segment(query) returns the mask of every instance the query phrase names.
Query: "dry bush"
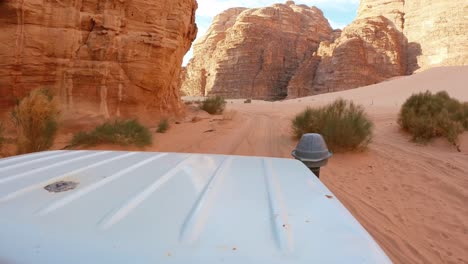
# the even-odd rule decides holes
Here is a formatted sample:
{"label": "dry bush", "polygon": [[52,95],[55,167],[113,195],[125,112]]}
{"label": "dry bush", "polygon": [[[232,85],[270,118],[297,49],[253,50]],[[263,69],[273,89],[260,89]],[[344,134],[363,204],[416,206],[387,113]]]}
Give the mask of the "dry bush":
{"label": "dry bush", "polygon": [[168,130],[170,126],[169,121],[167,118],[165,118],[159,121],[158,126],[156,132],[159,133],[164,133]]}
{"label": "dry bush", "polygon": [[85,132],[81,131],[74,135],[71,144],[72,146],[85,145],[91,146],[101,144],[133,145],[140,147],[152,144],[152,135],[149,130],[149,129],[140,124],[137,120],[117,120],[113,122],[106,122],[100,125],[90,132]]}
{"label": "dry bush", "polygon": [[19,154],[41,151],[49,149],[53,144],[53,142],[57,133],[59,113],[58,104],[53,95],[47,90],[42,89],[38,89],[32,91],[28,96],[22,99],[12,112],[12,118],[14,123],[18,130],[17,148]]}
{"label": "dry bush", "polygon": [[207,99],[203,101],[200,107],[200,109],[201,109],[207,112],[212,115],[218,114],[222,114],[225,108],[226,102],[224,98],[220,96],[216,96],[216,97],[207,98]]}
{"label": "dry bush", "polygon": [[347,151],[361,149],[367,146],[371,140],[373,125],[365,113],[364,108],[349,101],[339,99],[334,102],[326,106],[317,108],[308,108],[296,116],[292,122],[292,127],[294,135],[297,139],[301,138],[304,133],[318,133],[322,135],[327,143],[328,147],[334,152]]}
{"label": "dry bush", "polygon": [[403,130],[409,132],[412,136],[414,141],[418,142],[425,143],[436,137],[444,137],[458,148],[458,136],[466,130],[468,130],[468,103],[462,103],[455,99],[450,97],[446,91],[435,94],[428,92],[412,95],[403,105],[399,114],[399,124]]}
{"label": "dry bush", "polygon": [[252,103],[252,100],[251,99],[247,99],[243,102],[246,104],[248,104]]}

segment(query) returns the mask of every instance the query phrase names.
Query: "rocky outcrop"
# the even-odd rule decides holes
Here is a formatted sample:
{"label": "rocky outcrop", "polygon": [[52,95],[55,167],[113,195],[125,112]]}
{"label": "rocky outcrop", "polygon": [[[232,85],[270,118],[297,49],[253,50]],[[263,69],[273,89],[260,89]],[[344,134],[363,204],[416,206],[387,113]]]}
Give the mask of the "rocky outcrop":
{"label": "rocky outcrop", "polygon": [[188,65],[185,79],[182,88],[187,95],[220,95],[231,98],[247,97],[267,99],[287,96],[289,82],[302,63],[316,51],[321,41],[330,40],[333,32],[328,22],[318,8],[301,5],[297,5],[292,1],[287,1],[286,4],[276,4],[269,7],[252,9],[238,8],[229,9],[216,17],[206,35],[194,44],[194,56]]}
{"label": "rocky outcrop", "polygon": [[101,1],[97,0],[77,1],[13,1],[0,1],[0,103],[4,106],[10,104],[33,89],[45,87],[54,90],[69,108],[73,108],[80,103],[87,103],[93,110],[106,116],[131,115],[136,109],[147,111],[178,111],[180,106],[179,101],[179,78],[183,56],[188,50],[197,33],[195,22],[195,12],[197,5],[196,0],[166,0],[156,1],[142,0],[138,1],[122,0]]}
{"label": "rocky outcrop", "polygon": [[404,75],[406,71],[406,60],[404,46],[401,42],[402,37],[400,32],[393,26],[391,21],[382,16],[374,17],[357,20],[344,29],[340,37],[332,43],[322,42],[322,43],[316,55],[322,59],[314,74],[312,89],[309,94],[337,91],[359,87],[380,82],[392,77],[397,76]]}
{"label": "rocky outcrop", "polygon": [[404,11],[405,0],[361,0],[358,10],[357,20],[374,17],[383,16],[390,20],[393,24],[398,30],[403,31],[405,19],[404,16],[405,16]]}
{"label": "rocky outcrop", "polygon": [[361,3],[358,14],[358,18],[363,18],[381,15],[394,22],[397,28],[404,33],[408,58],[407,65],[408,75],[417,70],[424,70],[432,67],[441,66],[468,65],[468,21],[465,16],[468,12],[468,3],[464,0],[453,0],[449,1],[433,0],[361,0]]}

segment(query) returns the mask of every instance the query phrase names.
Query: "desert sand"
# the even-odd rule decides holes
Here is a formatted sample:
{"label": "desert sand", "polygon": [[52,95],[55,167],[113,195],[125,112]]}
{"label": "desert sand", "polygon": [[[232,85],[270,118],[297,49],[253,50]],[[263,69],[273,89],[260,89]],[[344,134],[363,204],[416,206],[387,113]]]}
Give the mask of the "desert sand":
{"label": "desert sand", "polygon": [[[242,100],[228,100],[226,116],[211,116],[204,112],[197,111],[194,106],[188,106],[188,117],[172,123],[169,131],[164,134],[155,134],[153,145],[142,150],[149,151],[206,153],[293,158],[290,154],[297,142],[291,137],[290,120],[294,115],[308,106],[322,105],[341,97],[365,106],[367,112],[375,124],[374,138],[366,151],[334,155],[322,172],[321,179],[370,233],[395,263],[468,263],[468,132],[461,136],[461,153],[444,140],[439,139],[425,146],[411,142],[409,136],[398,129],[397,116],[400,106],[411,94],[427,90],[434,92],[444,90],[461,101],[468,101],[468,67],[456,67],[436,68],[411,76],[397,78],[378,84],[351,90],[277,102],[254,101],[250,104],[244,104]],[[63,148],[70,138],[70,134],[60,136],[55,148]],[[125,147],[99,146],[94,149],[130,149]],[[191,121],[196,116],[196,122]]]}

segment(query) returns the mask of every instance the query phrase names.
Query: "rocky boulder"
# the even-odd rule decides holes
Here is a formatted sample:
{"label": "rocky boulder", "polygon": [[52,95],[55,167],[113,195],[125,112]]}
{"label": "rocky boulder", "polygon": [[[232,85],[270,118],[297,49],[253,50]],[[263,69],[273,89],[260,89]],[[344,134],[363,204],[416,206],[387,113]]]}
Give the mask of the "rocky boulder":
{"label": "rocky boulder", "polygon": [[97,0],[77,1],[0,1],[0,97],[2,106],[8,106],[34,88],[48,88],[54,90],[71,110],[81,104],[86,104],[92,110],[105,116],[133,115],[137,111],[178,111],[180,107],[179,98],[179,76],[183,57],[190,47],[196,35],[195,12],[197,5],[196,0],[184,0],[134,1],[124,0],[102,1]]}

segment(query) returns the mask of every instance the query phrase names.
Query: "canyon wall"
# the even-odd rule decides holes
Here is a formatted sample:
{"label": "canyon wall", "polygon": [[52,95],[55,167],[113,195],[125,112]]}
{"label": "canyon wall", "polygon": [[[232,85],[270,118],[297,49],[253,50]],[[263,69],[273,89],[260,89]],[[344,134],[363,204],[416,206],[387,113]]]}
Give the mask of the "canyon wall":
{"label": "canyon wall", "polygon": [[[404,75],[406,71],[406,59],[404,47],[401,42],[402,38],[402,34],[393,26],[391,21],[382,16],[373,17],[356,20],[342,31],[341,36],[333,42],[322,42],[316,54],[311,59],[315,61],[319,61],[314,68],[310,68],[309,75],[305,75],[298,81],[294,78],[289,87],[289,91],[293,91],[299,87],[310,87],[308,94],[299,93],[298,96],[337,91],[359,87],[380,82],[392,77],[397,76]],[[290,92],[289,97],[295,97],[296,93]]]}
{"label": "canyon wall", "polygon": [[229,9],[216,17],[206,35],[197,41],[194,45],[194,56],[188,65],[182,88],[183,92],[188,95],[220,95],[231,98],[246,97],[261,98],[261,99],[285,97],[288,93],[287,89],[290,80],[302,62],[313,54],[319,46],[320,42],[330,39],[333,32],[328,22],[318,8],[301,5],[297,5],[288,0],[285,4],[276,4],[269,7],[252,9],[238,8]]}
{"label": "canyon wall", "polygon": [[380,15],[384,16],[395,23],[396,27],[403,32],[407,46],[407,64],[408,74],[418,71],[440,66],[468,65],[468,21],[467,17],[468,11],[468,2],[464,0],[378,0],[362,0],[358,12],[358,19]]}
{"label": "canyon wall", "polygon": [[183,57],[190,47],[196,35],[195,12],[197,5],[196,0],[111,0],[107,1],[91,0],[32,0],[28,1],[15,0],[11,1],[0,1],[0,107],[8,107],[31,90],[37,88],[49,88],[57,94],[68,108],[73,109],[77,104],[86,103],[92,110],[105,116],[133,115],[138,111],[167,111],[176,112],[180,110],[179,95],[179,79]]}

